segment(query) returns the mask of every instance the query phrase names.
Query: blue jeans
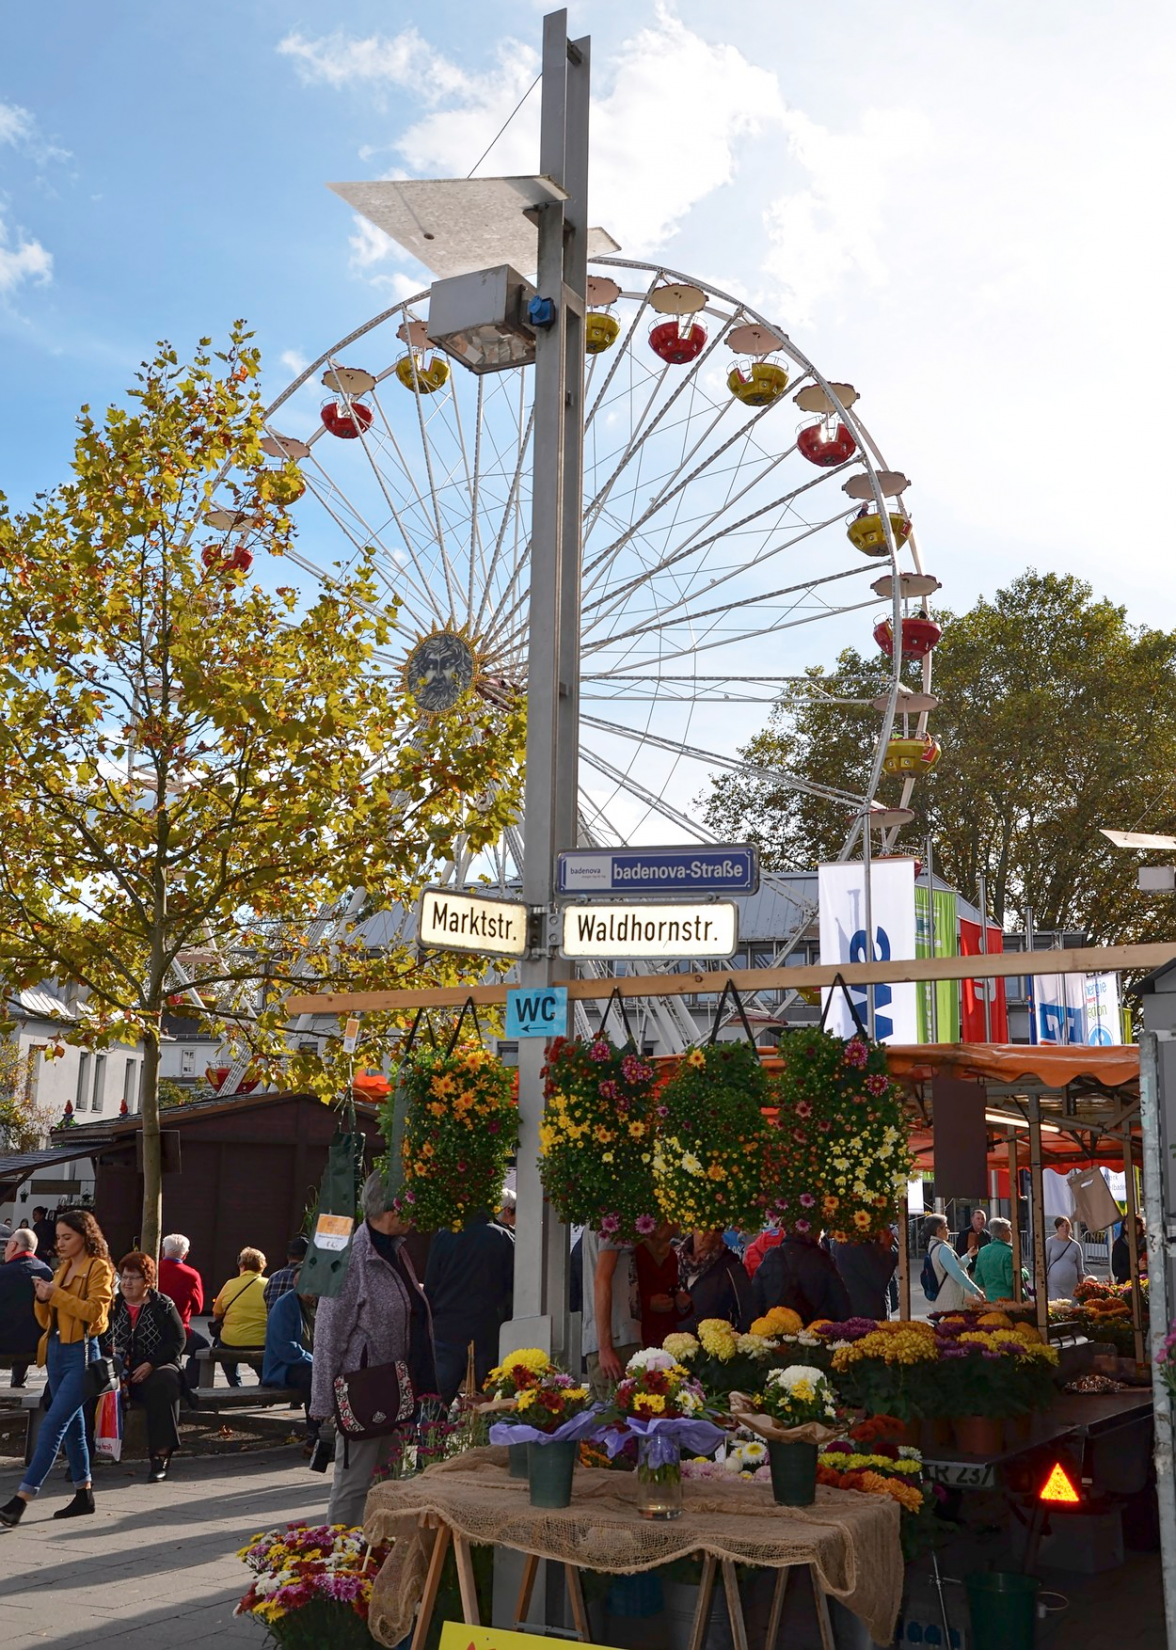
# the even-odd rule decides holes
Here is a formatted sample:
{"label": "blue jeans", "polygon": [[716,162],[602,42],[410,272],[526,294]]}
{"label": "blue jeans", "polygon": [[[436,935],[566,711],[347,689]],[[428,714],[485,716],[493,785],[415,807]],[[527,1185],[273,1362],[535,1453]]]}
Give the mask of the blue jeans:
{"label": "blue jeans", "polygon": [[89,1483],[91,1475],[84,1416],[84,1361],[87,1343],[93,1359],[100,1355],[96,1342],[61,1343],[55,1331],[50,1337],[47,1356],[47,1379],[52,1396],[49,1408],[43,1418],[32,1460],[26,1470],[20,1488],[22,1493],[35,1495],[49,1475],[60,1449],[64,1445],[74,1487],[81,1487]]}

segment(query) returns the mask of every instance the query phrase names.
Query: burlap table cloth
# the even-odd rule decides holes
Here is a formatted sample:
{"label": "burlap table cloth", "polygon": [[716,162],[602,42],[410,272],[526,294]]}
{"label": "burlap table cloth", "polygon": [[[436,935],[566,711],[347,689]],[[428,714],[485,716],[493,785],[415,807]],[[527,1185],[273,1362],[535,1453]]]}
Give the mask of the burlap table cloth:
{"label": "burlap table cloth", "polygon": [[767,1483],[736,1478],[685,1480],[683,1516],[668,1522],[648,1521],[637,1514],[635,1477],[623,1472],[576,1467],[572,1506],[557,1511],[530,1507],[527,1481],[509,1477],[505,1447],[475,1449],[431,1467],[418,1477],[376,1485],[367,1498],[365,1530],[368,1539],[396,1542],[374,1585],[369,1621],[372,1634],[383,1646],[397,1646],[411,1629],[424,1584],[433,1535],[419,1526],[420,1514],[433,1513],[470,1542],[501,1545],[552,1560],[616,1574],[638,1573],[702,1550],[722,1559],[771,1568],[812,1564],[824,1589],[864,1620],[875,1642],[890,1643],[899,1607],[904,1574],[898,1505],[889,1498],[817,1486],[817,1500],[810,1509],[777,1506]]}

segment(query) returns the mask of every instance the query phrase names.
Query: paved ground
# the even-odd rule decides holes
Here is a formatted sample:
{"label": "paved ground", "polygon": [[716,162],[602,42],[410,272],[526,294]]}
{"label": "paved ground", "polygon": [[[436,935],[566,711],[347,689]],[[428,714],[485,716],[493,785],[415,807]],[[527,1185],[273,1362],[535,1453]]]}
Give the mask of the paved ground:
{"label": "paved ground", "polygon": [[[101,1467],[94,1482],[98,1510],[94,1516],[55,1523],[49,1515],[71,1495],[70,1486],[57,1470],[15,1530],[0,1533],[0,1644],[7,1650],[49,1645],[61,1650],[118,1643],[127,1650],[160,1650],[208,1644],[262,1647],[265,1641],[260,1625],[231,1616],[249,1575],[234,1553],[256,1532],[289,1520],[325,1512],[326,1479],[308,1471],[298,1446],[204,1459],[177,1458],[170,1483],[149,1485],[143,1463]],[[0,1473],[0,1499],[6,1500],[20,1482],[16,1465]]]}

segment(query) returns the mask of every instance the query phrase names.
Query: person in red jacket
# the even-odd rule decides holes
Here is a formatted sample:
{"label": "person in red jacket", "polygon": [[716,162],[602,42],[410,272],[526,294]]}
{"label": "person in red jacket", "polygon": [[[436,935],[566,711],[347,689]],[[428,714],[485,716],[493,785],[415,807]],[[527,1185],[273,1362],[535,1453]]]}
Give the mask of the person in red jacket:
{"label": "person in red jacket", "polygon": [[194,1353],[209,1346],[209,1339],[191,1326],[191,1316],[202,1314],[204,1306],[203,1282],[200,1273],[185,1262],[191,1244],[183,1234],[170,1234],[162,1239],[160,1260],[158,1268],[158,1292],[172,1300],[177,1310],[186,1335],[185,1353],[189,1359],[185,1369],[185,1383],[190,1391],[195,1383]]}
{"label": "person in red jacket", "polygon": [[752,1242],[748,1245],[743,1258],[744,1265],[749,1277],[753,1277],[769,1250],[781,1242],[783,1234],[778,1222],[772,1221],[764,1231]]}

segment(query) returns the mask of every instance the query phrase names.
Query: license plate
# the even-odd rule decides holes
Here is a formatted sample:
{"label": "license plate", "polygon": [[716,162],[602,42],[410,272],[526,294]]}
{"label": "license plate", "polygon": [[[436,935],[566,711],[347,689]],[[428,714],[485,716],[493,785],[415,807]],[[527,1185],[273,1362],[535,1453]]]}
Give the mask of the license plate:
{"label": "license plate", "polygon": [[990,1464],[976,1463],[939,1462],[924,1460],[923,1473],[929,1481],[951,1488],[990,1488],[995,1482],[995,1468]]}

